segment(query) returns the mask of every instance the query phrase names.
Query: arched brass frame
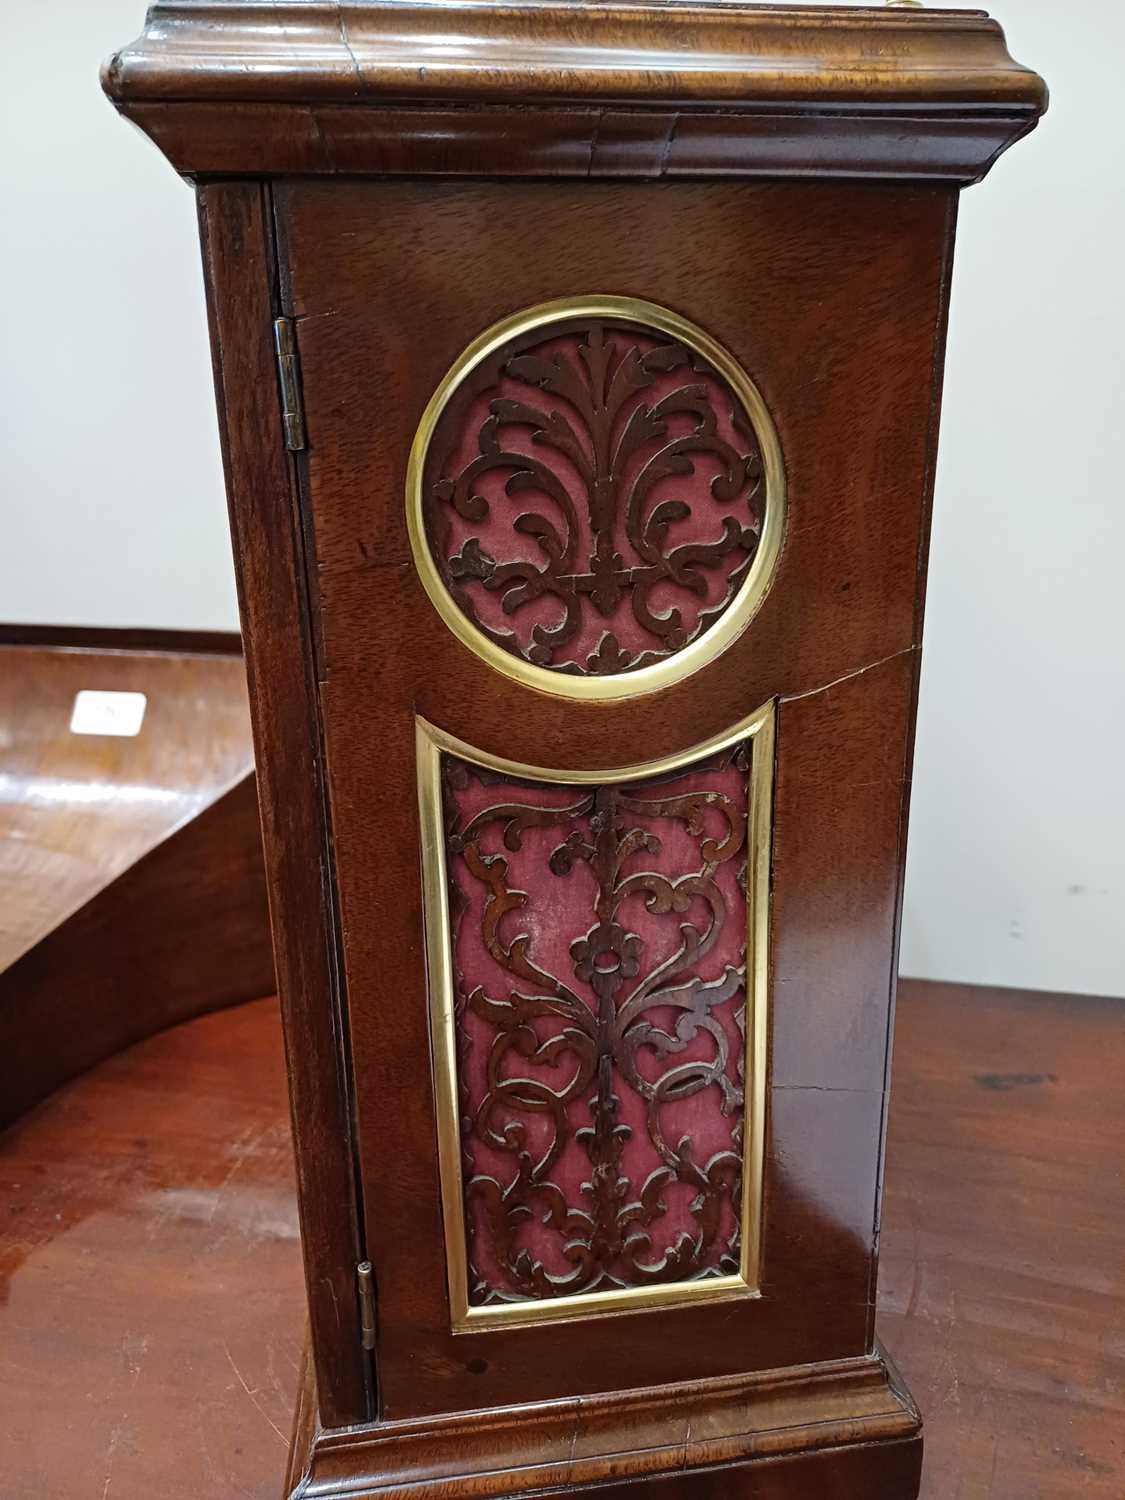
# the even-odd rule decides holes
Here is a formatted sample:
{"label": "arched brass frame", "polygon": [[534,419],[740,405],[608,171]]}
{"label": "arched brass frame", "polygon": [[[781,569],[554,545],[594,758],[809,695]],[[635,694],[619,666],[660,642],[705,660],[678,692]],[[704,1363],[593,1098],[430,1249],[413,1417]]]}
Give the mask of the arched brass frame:
{"label": "arched brass frame", "polygon": [[[728,730],[677,754],[646,763],[603,771],[560,771],[525,765],[477,749],[417,717],[416,752],[422,851],[423,899],[440,1182],[452,1329],[456,1333],[594,1317],[708,1301],[759,1296],[760,1276],[768,1034],[770,872],[774,768],[775,704],[772,700]],[[741,1257],[738,1273],[704,1279],[484,1306],[469,1305],[454,1001],[453,963],[441,785],[441,755],[447,752],[481,767],[527,780],[584,785],[629,782],[682,769],[749,739],[752,743],[748,801],[746,1028]]]}
{"label": "arched brass frame", "polygon": [[[463,644],[501,673],[531,688],[574,699],[611,701],[665,688],[713,660],[744,632],[768,591],[780,552],[785,522],[786,497],[784,468],[778,435],[764,401],[750,377],[727,351],[699,327],[669,309],[640,299],[607,295],[545,301],[496,323],[469,344],[440,382],[423,414],[409,454],[406,485],[407,523],[415,565],[429,599],[449,629]],[[765,484],[765,516],[758,549],[737,594],[717,621],[687,646],[663,660],[635,671],[602,675],[572,675],[524,661],[489,639],[452,599],[434,561],[425,531],[423,504],[423,474],[428,445],[445,406],[468,373],[513,338],[556,322],[595,317],[632,322],[670,335],[702,355],[727,382],[749,416],[761,449]]]}

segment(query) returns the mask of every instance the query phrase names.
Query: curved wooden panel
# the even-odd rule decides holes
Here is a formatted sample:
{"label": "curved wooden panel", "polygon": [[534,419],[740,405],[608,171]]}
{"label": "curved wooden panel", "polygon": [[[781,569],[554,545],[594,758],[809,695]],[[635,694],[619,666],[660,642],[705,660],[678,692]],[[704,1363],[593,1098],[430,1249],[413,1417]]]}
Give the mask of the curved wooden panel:
{"label": "curved wooden panel", "polygon": [[[10,1120],[73,1074],[153,1031],[206,1010],[270,992],[273,976],[244,671],[240,657],[0,646],[0,730],[5,752],[0,781],[0,1121]],[[85,691],[144,693],[144,718],[136,735],[74,733],[70,726],[76,694]]]}
{"label": "curved wooden panel", "polygon": [[[4,744],[0,783],[0,967],[7,967],[144,853],[254,769],[244,668],[239,656],[173,654],[0,646],[0,735]],[[140,732],[132,736],[71,733],[69,726],[77,692],[143,692],[148,699]]]}

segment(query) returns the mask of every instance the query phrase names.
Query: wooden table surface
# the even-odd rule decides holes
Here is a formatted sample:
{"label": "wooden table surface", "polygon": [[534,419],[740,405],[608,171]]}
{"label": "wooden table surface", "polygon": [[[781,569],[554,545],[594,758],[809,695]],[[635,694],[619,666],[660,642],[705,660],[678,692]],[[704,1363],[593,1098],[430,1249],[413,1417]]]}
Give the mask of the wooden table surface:
{"label": "wooden table surface", "polygon": [[[250,773],[254,764],[244,664],[240,655],[0,644],[0,959],[2,971],[144,853]],[[72,733],[69,728],[75,696],[82,689],[144,693],[148,701],[141,730],[135,737]]]}
{"label": "wooden table surface", "polygon": [[[275,1004],[265,1001],[204,1018],[139,1044],[61,1091],[0,1138],[0,1493],[39,1500],[274,1500],[280,1491],[302,1334],[302,1293],[280,1034]],[[1125,1002],[911,983],[900,994],[880,1289],[880,1333],[907,1378],[926,1418],[925,1500],[1121,1500],[1125,1486]]]}

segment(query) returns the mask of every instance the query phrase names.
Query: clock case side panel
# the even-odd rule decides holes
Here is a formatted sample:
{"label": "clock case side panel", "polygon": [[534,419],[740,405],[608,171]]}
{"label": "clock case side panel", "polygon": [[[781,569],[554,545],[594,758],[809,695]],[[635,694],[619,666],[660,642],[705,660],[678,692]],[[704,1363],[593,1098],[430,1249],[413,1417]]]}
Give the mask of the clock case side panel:
{"label": "clock case side panel", "polygon": [[[663,765],[595,771],[579,782],[541,768],[506,766],[418,720],[417,744],[426,942],[439,1154],[451,1312],[455,1331],[579,1320],[625,1311],[755,1295],[758,1289],[767,1038],[770,829],[773,797],[775,705],[771,702],[719,740]],[[512,1003],[489,1000],[497,957],[522,992],[539,948],[534,939],[516,951],[476,945],[492,903],[466,922],[474,880],[481,894],[494,870],[504,894],[534,926],[537,888],[556,927],[578,912],[572,970],[538,971],[555,993],[551,1016],[531,1002],[514,1031]],[[550,1034],[577,1071],[541,1081],[564,1090],[564,1112],[535,1176],[556,1212],[540,1220],[520,1149],[491,1155],[478,1125],[506,1115],[528,1145],[544,1098],[495,1088],[494,1077],[536,1071],[522,1044],[530,1026],[541,1046]],[[573,1126],[585,1125],[574,1138],[568,1212],[563,1225],[552,1175]],[[569,1296],[544,1298],[529,1257],[541,1256],[573,1284]],[[598,1033],[599,986],[614,1009],[634,1014],[623,1036]],[[471,1241],[483,1242],[495,1279],[473,1288]],[[680,846],[670,868],[658,871],[669,834],[695,837],[694,860]],[[473,802],[471,858],[462,859],[460,799]],[[632,909],[624,928],[605,910],[618,894]],[[501,1201],[513,1206],[499,1217],[490,1171],[509,1186]],[[483,1200],[466,1194],[466,1146]],[[629,1036],[651,1054],[649,1069],[638,1069]],[[547,841],[524,861],[525,846],[538,832]],[[593,876],[583,901],[574,867]],[[674,998],[679,1009],[658,1021],[661,1002]],[[505,1243],[505,1271],[495,1256],[497,1229]],[[610,968],[595,972],[596,954],[611,954]],[[679,1019],[676,1045],[660,1028]],[[675,888],[695,891],[685,904],[675,904]],[[663,1081],[644,1112],[643,1091]],[[490,827],[494,854],[480,857]],[[596,1057],[604,1047],[608,1069],[600,1073]],[[467,955],[479,992],[463,968]]]}
{"label": "clock case side panel", "polygon": [[[343,934],[366,1239],[377,1277],[381,1414],[391,1425],[449,1412],[826,1359],[870,1357],[877,1200],[904,788],[917,668],[920,584],[928,522],[936,393],[955,206],[952,190],[914,187],[563,186],[372,182],[332,186],[291,180],[277,184],[283,312],[297,321],[310,448],[298,458],[321,654],[319,672]],[[780,769],[803,719],[820,724],[807,745],[822,747],[787,784],[825,798],[851,752],[817,708],[850,705],[845,716],[879,763],[879,778],[853,787],[878,837],[831,841],[866,926],[860,988],[822,991],[845,1041],[849,1014],[862,1020],[839,1058],[814,1045],[782,1080],[801,1173],[784,1180],[785,1141],[767,1150],[766,1216],[779,1297],[757,1303],[763,1322],[752,1338],[701,1308],[595,1319],[581,1338],[575,1325],[455,1335],[450,1327],[429,1051],[414,738],[415,714],[491,753],[535,765],[633,764],[686,750],[777,695]],[[746,635],[713,664],[671,689],[622,703],[577,705],[507,683],[455,640],[425,598],[410,555],[403,502],[405,456],[425,402],[461,347],[511,308],[589,289],[592,282],[677,307],[723,340],[734,320],[734,353],[757,379],[763,370],[744,351],[751,306],[769,352],[764,389],[796,477],[795,507],[774,586]],[[818,1014],[819,979],[809,968],[791,984],[775,963],[775,1004],[797,992],[787,1032],[774,1034],[772,1067],[798,1056]],[[686,214],[676,214],[669,193],[702,215],[716,261],[705,276],[682,253]],[[853,1143],[838,1190],[817,1162],[818,1144],[845,1129]],[[834,1250],[808,1252],[819,1279],[815,1297],[785,1265],[829,1226]],[[799,906],[785,931],[834,920],[847,905],[814,885],[820,905]],[[765,289],[746,276],[746,237],[770,273]],[[822,279],[831,286],[831,319],[804,294]],[[801,320],[796,330],[768,309],[771,295]],[[849,306],[852,275],[863,281],[863,315]],[[857,875],[866,858],[878,859],[870,890]],[[823,834],[813,821],[804,831],[806,858]],[[833,374],[851,383],[847,421]],[[819,1125],[800,1140],[810,1100]],[[529,205],[545,222],[529,230]]]}
{"label": "clock case side panel", "polygon": [[297,486],[282,427],[272,333],[276,307],[277,269],[269,187],[242,180],[199,185],[197,199],[221,440],[254,734],[259,799],[278,990],[284,1028],[311,1341],[320,1420],[328,1428],[363,1421],[372,1414],[371,1363],[361,1344],[355,1265],[362,1259],[362,1237],[357,1205],[350,1105],[346,1088],[347,1023],[339,998],[334,897],[329,876],[329,833],[322,773],[321,734]]}

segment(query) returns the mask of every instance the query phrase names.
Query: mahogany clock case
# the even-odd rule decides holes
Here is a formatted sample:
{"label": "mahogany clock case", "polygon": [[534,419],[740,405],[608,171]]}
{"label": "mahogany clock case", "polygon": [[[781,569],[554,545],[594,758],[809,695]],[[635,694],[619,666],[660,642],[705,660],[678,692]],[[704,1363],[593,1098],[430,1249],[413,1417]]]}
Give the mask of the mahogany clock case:
{"label": "mahogany clock case", "polygon": [[[279,988],[284,1008],[311,1324],[310,1361],[290,1462],[294,1494],[487,1494],[646,1482],[671,1494],[917,1494],[921,1421],[875,1342],[873,1316],[894,979],[932,487],[957,196],[1044,108],[1042,82],[1007,58],[999,28],[980,15],[714,6],[448,7],[364,5],[290,7],[293,26],[263,27],[260,6],[155,6],[144,38],[107,68],[110,95],[195,180],[251,695]],[[661,1137],[629,1099],[671,1088],[609,1045],[614,987],[655,938],[665,891],[684,877],[747,936],[740,991],[725,970],[682,970],[721,1064],[685,1047],[700,1115],[661,1159],[680,1187],[692,1176],[692,1132],[727,1144],[692,1202],[640,1192],[646,1234],[693,1213],[705,1228],[666,1276],[633,1252],[606,1173]],[[590,1188],[564,1173],[462,1193],[490,1149],[518,1158],[528,1101],[547,1100],[545,1073],[566,1050],[592,1068],[590,1117],[549,1104],[570,1149],[587,1132]],[[532,965],[563,1011],[582,982],[604,1003],[597,1024],[572,1007],[570,1040],[522,1016],[526,1084],[472,1071],[471,1044],[509,1048],[519,1017],[455,991],[452,967]],[[654,490],[670,508],[621,528],[604,507],[627,509],[628,467],[605,462],[610,369],[637,386],[637,438],[663,431],[680,445],[658,483],[695,473],[707,446],[710,492]],[[618,920],[604,829],[625,808],[630,848],[694,850],[695,865],[648,871],[648,927]],[[587,1268],[580,1316],[554,1293],[539,1246],[594,1199],[598,1229],[567,1255]],[[714,499],[741,517],[695,565],[699,588],[669,550]],[[588,468],[588,569],[561,538],[559,489]],[[479,1095],[476,1128],[458,1119],[458,1091],[479,1088],[514,1110],[498,1134]],[[553,900],[557,967],[516,934]],[[555,422],[544,394],[565,377],[588,434]],[[516,810],[486,842],[479,810],[498,785]],[[504,510],[530,470],[546,453],[533,509]],[[573,905],[577,870],[600,891],[594,924]],[[726,836],[684,807],[739,808]],[[504,1236],[550,1198],[533,1238]],[[548,823],[560,834],[517,892]],[[742,994],[746,1051],[723,1004]],[[722,867],[740,827],[746,871]],[[507,441],[524,456],[493,483]],[[472,364],[497,326],[496,364]],[[535,613],[544,592],[566,615]]]}
{"label": "mahogany clock case", "polygon": [[[351,1047],[358,1162],[369,1214],[364,1242],[379,1283],[378,1393],[384,1415],[412,1415],[629,1388],[639,1372],[656,1384],[856,1355],[871,1347],[869,1302],[895,918],[937,379],[954,196],[946,189],[715,185],[391,184],[278,184],[283,311],[297,321],[307,429],[302,521],[316,548],[314,627]],[[578,771],[649,763],[691,750],[778,698],[773,846],[769,1116],[761,1298],[592,1323],[568,1337],[553,1325],[475,1334],[451,1331],[433,1088],[418,1064],[430,1055],[420,827],[414,797],[416,717],[506,761]],[[533,693],[460,646],[425,596],[406,536],[405,463],[420,412],[461,348],[510,309],[602,286],[651,299],[715,330],[757,383],[775,420],[786,465],[788,525],[775,577],[752,625],[714,662],[656,694],[610,702]],[[488,242],[466,266],[463,244]],[[848,930],[846,952],[825,938]],[[706,243],[706,267],[689,249]]]}
{"label": "mahogany clock case", "polygon": [[[377,1346],[371,1367],[357,1339],[314,1339],[318,1395],[307,1399],[297,1461],[334,1492],[367,1468],[371,1492],[491,1472],[480,1493],[604,1481],[621,1464],[634,1474],[768,1458],[772,1484],[864,1483],[878,1475],[887,1496],[915,1493],[920,1422],[875,1349],[872,1323],[886,1073],[928,521],[955,196],[949,187],[705,184],[280,183],[205,185],[199,190],[260,738],[270,760],[296,763],[279,785],[262,769],[267,842],[286,861],[282,962],[306,968],[287,1004],[320,1010],[301,1030],[294,1119],[315,1184],[303,1203],[313,1250],[335,1273],[313,1287],[313,1319],[347,1317],[359,1258],[375,1266]],[[453,1331],[431,1054],[415,740],[419,718],[491,756],[569,771],[644,764],[689,751],[776,701],[769,919],[770,1008],[757,1296],[559,1323]],[[787,525],[773,582],[748,630],[717,659],[653,695],[606,702],[536,694],[461,646],[428,600],[411,553],[403,498],[410,442],[424,406],[462,347],[509,310],[606,286],[678,309],[722,338],[762,391],[786,457]],[[293,464],[257,435],[277,426],[269,316],[275,242],[280,311],[296,325],[308,446]],[[576,1438],[601,1395],[608,1399],[584,1460]],[[307,773],[294,800],[311,745],[323,753],[323,802]],[[331,838],[332,882],[322,887],[316,854]],[[376,1427],[333,1438],[323,1429],[376,1417]],[[230,443],[231,422],[253,432],[253,453]],[[781,1406],[768,1371],[789,1370]],[[298,633],[308,677],[290,670]],[[354,1162],[360,1206],[347,1221]],[[337,1087],[340,1051],[348,1069],[347,1097]],[[527,1447],[531,1407],[543,1444]],[[465,240],[488,247],[466,265]]]}

